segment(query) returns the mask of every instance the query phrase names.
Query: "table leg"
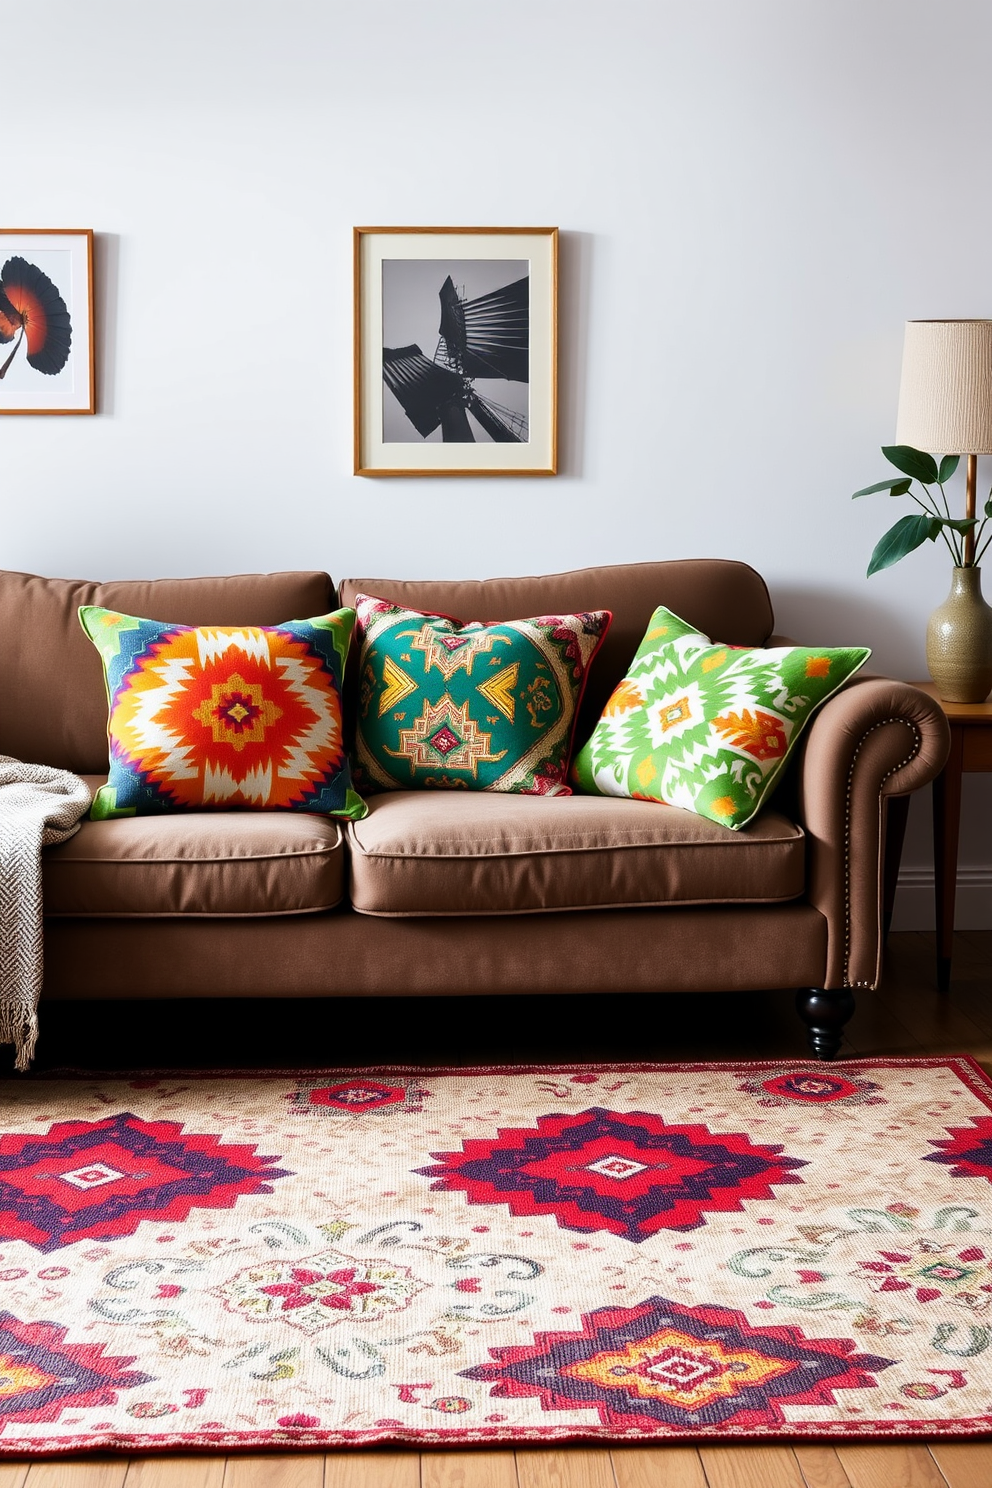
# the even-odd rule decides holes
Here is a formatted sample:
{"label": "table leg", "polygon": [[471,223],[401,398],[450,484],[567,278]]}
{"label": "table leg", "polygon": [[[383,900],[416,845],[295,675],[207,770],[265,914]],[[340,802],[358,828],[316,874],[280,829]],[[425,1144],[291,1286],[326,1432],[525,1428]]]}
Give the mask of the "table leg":
{"label": "table leg", "polygon": [[933,812],[937,962],[937,981],[939,990],[947,992],[950,983],[960,816],[964,729],[951,723],[951,751],[945,768],[933,782]]}

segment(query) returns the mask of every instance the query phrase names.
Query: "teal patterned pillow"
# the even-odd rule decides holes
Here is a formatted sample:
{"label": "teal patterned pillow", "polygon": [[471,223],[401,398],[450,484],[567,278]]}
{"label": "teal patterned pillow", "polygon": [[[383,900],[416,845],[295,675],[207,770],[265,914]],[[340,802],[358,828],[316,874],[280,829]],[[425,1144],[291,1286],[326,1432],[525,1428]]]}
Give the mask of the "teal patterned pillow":
{"label": "teal patterned pillow", "polygon": [[446,617],[413,611],[370,596],[358,595],[355,602],[361,644],[356,748],[357,778],[366,789],[453,788],[544,795],[571,794],[567,778],[576,714],[590,664],[613,617],[606,611],[488,624],[463,624]]}
{"label": "teal patterned pillow", "polygon": [[616,688],[590,738],[576,756],[571,777],[584,792],[656,801],[682,807],[736,830],[747,824],[770,795],[812,713],[864,664],[871,653],[867,648],[822,649],[799,647],[755,649],[716,644],[665,608],[657,608],[625,679]]}

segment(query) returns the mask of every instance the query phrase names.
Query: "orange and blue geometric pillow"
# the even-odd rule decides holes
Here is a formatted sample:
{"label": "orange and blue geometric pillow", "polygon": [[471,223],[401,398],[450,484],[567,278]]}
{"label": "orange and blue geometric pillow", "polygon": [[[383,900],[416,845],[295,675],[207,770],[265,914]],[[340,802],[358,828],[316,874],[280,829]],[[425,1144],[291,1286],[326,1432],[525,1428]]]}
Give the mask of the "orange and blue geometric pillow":
{"label": "orange and blue geometric pillow", "polygon": [[356,756],[359,784],[375,789],[450,788],[544,795],[571,794],[566,778],[577,712],[590,665],[613,619],[609,610],[488,624],[458,622],[448,617],[414,611],[361,593],[356,597],[357,629],[361,644]]}
{"label": "orange and blue geometric pillow", "polygon": [[139,618],[93,606],[79,609],[81,625],[102,656],[109,703],[109,782],[97,792],[91,811],[93,819],[204,809],[289,809],[358,819],[368,808],[353,789],[342,724],[342,678],[356,612],[346,609],[273,627],[192,627]]}
{"label": "orange and blue geometric pillow", "polygon": [[750,821],[770,795],[814,710],[855,674],[872,653],[866,648],[748,648],[718,644],[664,607],[657,608],[625,678],[614,691],[590,738],[576,754],[571,777],[581,790],[595,794],[656,801],[688,810],[736,830]]}

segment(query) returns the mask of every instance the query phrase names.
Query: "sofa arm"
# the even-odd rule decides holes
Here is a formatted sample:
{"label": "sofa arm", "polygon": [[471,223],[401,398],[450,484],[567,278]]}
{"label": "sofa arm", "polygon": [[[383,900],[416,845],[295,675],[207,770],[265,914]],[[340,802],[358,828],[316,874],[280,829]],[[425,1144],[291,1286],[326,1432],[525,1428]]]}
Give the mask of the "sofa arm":
{"label": "sofa arm", "polygon": [[828,925],[826,989],[877,986],[882,956],[883,862],[888,798],[909,793],[930,782],[944,766],[951,740],[946,719],[937,702],[906,683],[868,676],[855,681],[831,698],[814,717],[802,749],[796,774],[798,815],[807,837],[806,899],[824,914]]}

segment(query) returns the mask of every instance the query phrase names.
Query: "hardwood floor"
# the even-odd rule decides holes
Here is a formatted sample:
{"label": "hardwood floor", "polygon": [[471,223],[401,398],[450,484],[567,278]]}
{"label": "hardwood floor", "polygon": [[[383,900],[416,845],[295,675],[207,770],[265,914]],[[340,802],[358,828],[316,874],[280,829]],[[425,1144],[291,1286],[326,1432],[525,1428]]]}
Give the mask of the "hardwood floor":
{"label": "hardwood floor", "polygon": [[[648,1027],[642,998],[444,999],[404,1003],[319,1005],[297,1012],[295,1024],[270,1017],[270,1006],[185,1006],[190,1019],[170,1015],[166,1032],[152,1009],[118,1019],[113,1041],[92,1008],[46,1007],[42,1066],[83,1063],[102,1068],[150,1064],[251,1065],[250,1049],[265,1048],[269,1065],[298,1063],[301,1035],[309,1062],[355,1065],[393,1061],[432,1064],[590,1060],[703,1060],[805,1056],[804,1040],[789,993],[672,997],[653,1004]],[[0,1488],[988,1488],[992,1483],[992,1442],[811,1446],[674,1446],[431,1452],[405,1451],[221,1457],[183,1456],[0,1464]],[[883,988],[876,994],[862,994],[841,1057],[927,1053],[970,1053],[992,1074],[992,931],[956,935],[952,987],[945,997],[936,992],[933,935],[893,934]]]}

